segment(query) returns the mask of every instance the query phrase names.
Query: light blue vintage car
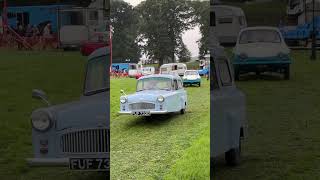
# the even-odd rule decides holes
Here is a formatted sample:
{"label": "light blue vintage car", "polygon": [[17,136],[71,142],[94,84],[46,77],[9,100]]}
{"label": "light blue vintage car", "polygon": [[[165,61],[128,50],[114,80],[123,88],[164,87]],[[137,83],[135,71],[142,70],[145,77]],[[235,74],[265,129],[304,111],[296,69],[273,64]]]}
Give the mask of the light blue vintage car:
{"label": "light blue vintage car", "polygon": [[32,166],[61,166],[68,167],[73,170],[83,170],[102,171],[109,172],[110,133],[109,128],[109,72],[110,58],[109,49],[105,47],[97,50],[90,55],[88,61],[84,86],[83,95],[80,100],[60,105],[50,105],[45,93],[40,90],[33,90],[32,94],[33,98],[40,99],[44,101],[48,106],[43,108],[37,109],[33,111],[31,116],[32,130],[33,157],[26,160]]}
{"label": "light blue vintage car", "polygon": [[150,116],[154,114],[163,114],[179,112],[184,115],[187,105],[187,94],[183,87],[183,83],[180,77],[176,75],[162,74],[152,75],[141,77],[137,82],[136,93],[130,95],[126,95],[122,89],[122,95],[120,98],[120,114],[134,115],[139,116]]}
{"label": "light blue vintage car", "polygon": [[247,129],[246,114],[246,98],[243,92],[238,89],[235,84],[232,65],[221,47],[216,47],[211,49],[211,85],[211,104],[210,108],[211,116],[211,132],[210,136],[211,144],[211,162],[214,162],[215,158],[221,155],[225,155],[226,162],[230,165],[236,165],[240,163],[241,147],[241,142],[246,136]]}

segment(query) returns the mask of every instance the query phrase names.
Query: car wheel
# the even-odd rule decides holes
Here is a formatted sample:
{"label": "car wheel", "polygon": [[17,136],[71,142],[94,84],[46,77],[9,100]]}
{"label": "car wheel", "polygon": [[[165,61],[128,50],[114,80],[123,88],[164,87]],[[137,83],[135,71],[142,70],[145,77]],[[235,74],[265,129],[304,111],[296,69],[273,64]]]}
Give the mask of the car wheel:
{"label": "car wheel", "polygon": [[198,86],[201,87],[201,83],[198,83]]}
{"label": "car wheel", "polygon": [[288,65],[284,70],[284,78],[285,80],[289,80],[290,78],[290,68]]}
{"label": "car wheel", "polygon": [[180,112],[180,114],[185,114],[185,109],[181,109]]}
{"label": "car wheel", "polygon": [[256,75],[259,76],[260,76],[260,71],[256,71]]}
{"label": "car wheel", "polygon": [[231,149],[227,152],[225,154],[225,158],[227,165],[231,166],[235,166],[239,164],[240,164],[241,158],[241,140],[239,140],[239,147]]}

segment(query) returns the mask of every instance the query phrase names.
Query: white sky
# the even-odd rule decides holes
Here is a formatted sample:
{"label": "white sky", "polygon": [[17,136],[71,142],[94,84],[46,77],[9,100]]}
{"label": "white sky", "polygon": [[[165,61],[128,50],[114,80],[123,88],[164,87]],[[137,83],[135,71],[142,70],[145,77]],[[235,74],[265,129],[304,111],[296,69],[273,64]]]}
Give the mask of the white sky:
{"label": "white sky", "polygon": [[[197,41],[201,38],[201,34],[198,27],[197,27],[193,29],[188,31],[183,34],[183,40],[190,52],[191,52],[192,56],[193,57],[197,57],[199,53],[198,45],[196,41]],[[143,1],[144,0],[124,0],[124,1],[129,3],[134,6],[138,5],[139,3]]]}

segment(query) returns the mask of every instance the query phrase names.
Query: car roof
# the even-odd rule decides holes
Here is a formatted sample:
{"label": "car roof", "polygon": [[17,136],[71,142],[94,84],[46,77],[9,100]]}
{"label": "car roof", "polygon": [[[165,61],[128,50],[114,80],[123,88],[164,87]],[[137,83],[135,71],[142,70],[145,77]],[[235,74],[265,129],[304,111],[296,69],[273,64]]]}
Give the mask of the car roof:
{"label": "car roof", "polygon": [[254,27],[250,27],[244,28],[241,30],[241,32],[249,30],[271,30],[278,31],[279,33],[279,29],[277,27],[267,26],[258,26]]}
{"label": "car roof", "polygon": [[109,55],[110,54],[110,50],[108,46],[104,46],[106,47],[102,47],[98,49],[93,52],[88,56],[88,60],[94,59],[98,57],[105,56]]}
{"label": "car roof", "polygon": [[241,8],[233,6],[225,5],[215,5],[211,8],[218,10],[219,9],[227,9],[232,11],[234,15],[241,16],[245,15],[244,14],[244,12]]}
{"label": "car roof", "polygon": [[156,74],[154,75],[149,75],[140,77],[139,80],[149,78],[155,77],[159,77],[172,79],[176,79],[180,76],[169,74]]}

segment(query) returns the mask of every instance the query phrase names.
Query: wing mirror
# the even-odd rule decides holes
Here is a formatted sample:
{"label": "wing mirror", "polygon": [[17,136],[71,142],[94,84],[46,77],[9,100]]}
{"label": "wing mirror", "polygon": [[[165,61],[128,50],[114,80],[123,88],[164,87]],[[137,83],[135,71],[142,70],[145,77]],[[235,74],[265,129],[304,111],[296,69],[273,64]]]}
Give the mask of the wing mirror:
{"label": "wing mirror", "polygon": [[126,96],[126,92],[125,94],[124,90],[121,89],[120,92],[120,94]]}
{"label": "wing mirror", "polygon": [[35,89],[33,90],[32,91],[32,98],[37,99],[39,99],[43,101],[49,106],[51,105],[49,101],[48,100],[46,93],[44,91],[36,89]]}

